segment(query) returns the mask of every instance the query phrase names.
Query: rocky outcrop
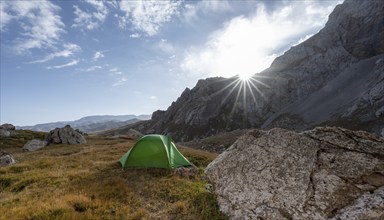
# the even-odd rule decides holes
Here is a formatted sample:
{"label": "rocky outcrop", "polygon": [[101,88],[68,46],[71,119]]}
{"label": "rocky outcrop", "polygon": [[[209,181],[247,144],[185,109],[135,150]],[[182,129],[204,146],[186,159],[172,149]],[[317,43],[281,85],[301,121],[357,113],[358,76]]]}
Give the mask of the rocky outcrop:
{"label": "rocky outcrop", "polygon": [[[139,138],[143,136],[143,134],[134,129],[129,129],[128,131],[122,134],[110,135],[105,135],[109,138],[114,139],[119,139],[119,138],[132,140],[136,140],[141,139]],[[99,133],[99,135],[103,135],[103,133]]]}
{"label": "rocky outcrop", "polygon": [[58,144],[82,144],[86,143],[86,141],[84,137],[80,131],[72,129],[70,125],[66,125],[65,127],[61,128],[57,128],[49,132],[49,133],[46,138],[47,143]]}
{"label": "rocky outcrop", "polygon": [[0,126],[0,138],[10,137],[11,136],[15,134],[16,133],[15,128],[16,127],[11,124],[4,124]]}
{"label": "rocky outcrop", "polygon": [[218,77],[198,81],[194,88],[185,90],[177,100],[165,111],[157,111],[153,113],[152,119],[139,127],[133,127],[143,133],[159,133],[171,135],[176,141],[187,141],[237,129],[258,127],[265,128],[281,127],[298,130],[303,130],[324,124],[368,131],[380,134],[384,128],[384,21],[384,1],[345,0],[343,4],[336,7],[330,15],[327,23],[321,31],[302,43],[291,48],[281,56],[275,59],[270,68],[254,76],[250,82],[243,82],[235,77],[227,79]]}
{"label": "rocky outcrop", "polygon": [[29,141],[23,146],[23,150],[28,151],[35,151],[39,149],[43,148],[49,144],[47,143],[49,142],[36,139],[34,139]]}
{"label": "rocky outcrop", "polygon": [[15,159],[8,153],[4,152],[0,152],[0,167],[4,166],[8,166],[16,163]]}
{"label": "rocky outcrop", "polygon": [[354,131],[333,127],[320,127],[312,130],[299,133],[278,128],[267,131],[253,130],[240,138],[226,151],[218,156],[205,170],[206,176],[218,197],[220,209],[232,219],[384,219],[384,139],[362,131]]}

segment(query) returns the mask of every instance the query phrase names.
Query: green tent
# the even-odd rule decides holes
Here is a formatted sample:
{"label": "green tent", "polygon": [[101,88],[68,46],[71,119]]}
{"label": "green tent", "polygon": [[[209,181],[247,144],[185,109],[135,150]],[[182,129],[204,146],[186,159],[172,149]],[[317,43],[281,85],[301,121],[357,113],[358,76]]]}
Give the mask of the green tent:
{"label": "green tent", "polygon": [[193,166],[178,150],[174,144],[168,136],[152,134],[143,136],[130,150],[121,157],[119,161],[123,167],[146,167],[171,168],[176,168],[182,166]]}

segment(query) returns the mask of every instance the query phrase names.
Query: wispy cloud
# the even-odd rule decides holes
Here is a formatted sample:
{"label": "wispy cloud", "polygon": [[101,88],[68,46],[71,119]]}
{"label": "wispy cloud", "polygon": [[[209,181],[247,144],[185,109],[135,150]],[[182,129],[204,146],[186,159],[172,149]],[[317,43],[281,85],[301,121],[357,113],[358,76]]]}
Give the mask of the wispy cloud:
{"label": "wispy cloud", "polygon": [[113,68],[109,69],[109,75],[116,81],[111,85],[115,87],[116,86],[120,86],[126,83],[128,79],[127,78],[123,73],[121,70],[120,72],[118,68]]}
{"label": "wispy cloud", "polygon": [[65,64],[61,65],[53,66],[49,66],[45,68],[47,69],[59,69],[72,66],[77,65],[79,62],[79,60],[73,60]]}
{"label": "wispy cloud", "polygon": [[102,67],[100,66],[96,66],[98,65],[90,67],[87,69],[86,68],[86,72],[90,72],[94,71],[98,69],[102,69]]}
{"label": "wispy cloud", "polygon": [[74,12],[75,16],[74,23],[71,27],[80,28],[85,28],[89,30],[90,30],[94,29],[98,27],[105,21],[106,17],[108,14],[108,9],[104,3],[105,2],[101,1],[86,0],[86,2],[93,6],[94,10],[93,12],[83,11],[85,10],[80,9],[80,7],[76,5],[73,6],[75,10]]}
{"label": "wispy cloud", "polygon": [[152,100],[157,100],[158,98],[159,97],[153,95],[148,98]]}
{"label": "wispy cloud", "polygon": [[175,49],[173,45],[165,39],[161,39],[156,45],[157,48],[166,53],[174,53],[175,51]]}
{"label": "wispy cloud", "polygon": [[119,23],[120,27],[125,28],[129,24],[133,25],[133,29],[144,33],[149,36],[156,35],[163,24],[170,21],[173,15],[177,14],[177,10],[181,3],[180,1],[170,0],[164,0],[160,1],[154,0],[139,0],[135,1],[120,1],[120,9],[126,14],[119,17]]}
{"label": "wispy cloud", "polygon": [[81,51],[81,47],[79,45],[70,43],[64,45],[64,49],[60,51],[55,52],[48,55],[44,58],[42,59],[29,62],[29,63],[33,64],[34,63],[43,63],[51,60],[55,58],[62,57],[68,57],[73,56],[75,52]]}
{"label": "wispy cloud", "polygon": [[6,11],[6,10],[10,8],[9,3],[11,2],[5,1],[0,1],[0,13],[1,17],[0,22],[0,30],[1,32],[6,31],[5,27],[13,18],[13,16]]}
{"label": "wispy cloud", "polygon": [[317,32],[325,23],[329,14],[337,3],[332,6],[323,6],[311,1],[307,2],[292,2],[288,5],[285,5],[274,11],[268,12],[263,4],[258,5],[256,13],[251,17],[240,16],[232,19],[221,28],[210,35],[209,41],[202,46],[192,47],[185,53],[184,58],[180,66],[185,71],[189,73],[201,76],[225,76],[229,77],[239,74],[250,74],[262,71],[264,69],[268,68],[273,60],[291,45],[299,41],[304,36]]}
{"label": "wispy cloud", "polygon": [[182,14],[185,19],[187,22],[191,22],[195,19],[198,18],[199,13],[206,13],[204,14],[212,13],[223,12],[231,10],[231,7],[228,1],[224,0],[217,1],[207,0],[204,0],[196,2],[191,1],[184,5],[183,12]]}
{"label": "wispy cloud", "polygon": [[104,57],[104,55],[102,51],[99,51],[95,52],[95,53],[93,57],[93,61],[95,61],[99,60],[99,59]]}
{"label": "wispy cloud", "polygon": [[135,34],[131,34],[130,37],[131,38],[139,38],[142,36],[138,33],[133,33]]}
{"label": "wispy cloud", "polygon": [[33,1],[1,1],[1,30],[6,32],[6,27],[12,20],[17,22],[22,31],[21,35],[14,40],[14,49],[16,53],[23,54],[28,52],[32,49],[51,48],[55,46],[58,42],[62,33],[65,33],[64,28],[65,26],[60,17],[57,13],[61,8],[49,1],[42,1],[37,3]]}
{"label": "wispy cloud", "polygon": [[118,79],[112,86],[115,86],[113,87],[123,85],[127,80],[127,78],[126,77],[122,77]]}

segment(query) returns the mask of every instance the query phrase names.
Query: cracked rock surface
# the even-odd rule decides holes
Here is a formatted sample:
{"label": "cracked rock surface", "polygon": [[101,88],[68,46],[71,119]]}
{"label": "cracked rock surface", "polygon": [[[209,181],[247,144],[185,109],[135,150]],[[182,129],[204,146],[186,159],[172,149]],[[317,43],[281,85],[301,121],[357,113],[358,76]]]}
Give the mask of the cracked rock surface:
{"label": "cracked rock surface", "polygon": [[205,170],[208,181],[212,183],[214,191],[217,195],[220,209],[232,219],[384,219],[384,139],[366,132],[358,131],[352,131],[335,127],[319,127],[312,130],[300,133],[278,128],[266,131],[252,130],[237,140],[229,149],[218,156]]}

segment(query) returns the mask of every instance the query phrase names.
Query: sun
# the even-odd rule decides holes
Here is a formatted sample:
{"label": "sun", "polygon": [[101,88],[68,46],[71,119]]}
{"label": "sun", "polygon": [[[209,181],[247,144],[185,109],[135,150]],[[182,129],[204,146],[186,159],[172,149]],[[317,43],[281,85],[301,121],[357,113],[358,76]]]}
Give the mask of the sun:
{"label": "sun", "polygon": [[247,81],[251,79],[250,78],[254,75],[251,73],[240,73],[242,74],[238,74],[239,79],[243,81]]}

